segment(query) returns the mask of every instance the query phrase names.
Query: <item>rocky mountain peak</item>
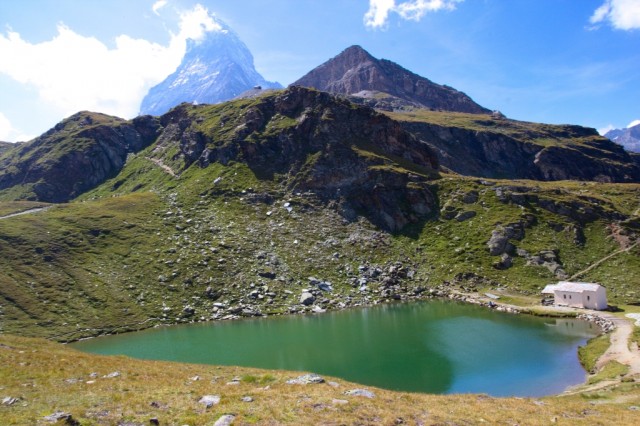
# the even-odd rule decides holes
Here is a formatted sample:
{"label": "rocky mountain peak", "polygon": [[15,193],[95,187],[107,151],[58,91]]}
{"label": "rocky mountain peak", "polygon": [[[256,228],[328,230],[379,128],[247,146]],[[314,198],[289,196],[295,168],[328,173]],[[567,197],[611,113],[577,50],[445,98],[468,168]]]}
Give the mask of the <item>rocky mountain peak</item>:
{"label": "rocky mountain peak", "polygon": [[640,152],[640,124],[636,124],[638,125],[628,127],[624,129],[615,129],[611,130],[604,135],[606,137],[612,141],[623,146],[627,150],[633,152]]}
{"label": "rocky mountain peak", "polygon": [[220,20],[215,20],[219,25],[219,29],[206,33],[205,37],[199,40],[187,40],[186,52],[178,68],[162,82],[151,88],[143,100],[140,109],[140,114],[161,115],[183,102],[214,104],[230,100],[249,89],[256,86],[267,88],[281,88],[281,84],[267,81],[256,71],[252,54],[234,31]]}
{"label": "rocky mountain peak", "polygon": [[476,113],[489,113],[489,110],[477,104],[465,94],[450,87],[437,84],[408,70],[389,60],[378,60],[361,47],[356,45],[348,48],[335,57],[319,66],[292,84],[314,88],[332,93],[351,96],[354,101],[382,109],[395,109],[395,105],[459,112]]}

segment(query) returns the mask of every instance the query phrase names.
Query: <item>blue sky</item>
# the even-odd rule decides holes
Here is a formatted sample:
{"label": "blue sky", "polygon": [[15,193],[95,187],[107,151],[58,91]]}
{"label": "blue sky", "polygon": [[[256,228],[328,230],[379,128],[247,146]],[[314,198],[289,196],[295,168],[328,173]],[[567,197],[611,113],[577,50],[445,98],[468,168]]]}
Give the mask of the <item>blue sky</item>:
{"label": "blue sky", "polygon": [[0,0],[0,140],[24,140],[42,133],[67,116],[81,110],[92,110],[129,118],[136,115],[141,99],[149,88],[162,80],[176,68],[184,51],[185,39],[201,37],[203,32],[216,29],[208,15],[215,15],[233,28],[252,51],[258,71],[266,78],[287,85],[352,44],[359,44],[376,57],[389,59],[435,82],[462,90],[483,106],[499,110],[513,119],[552,123],[572,123],[598,128],[623,127],[640,118],[640,0],[108,0]]}

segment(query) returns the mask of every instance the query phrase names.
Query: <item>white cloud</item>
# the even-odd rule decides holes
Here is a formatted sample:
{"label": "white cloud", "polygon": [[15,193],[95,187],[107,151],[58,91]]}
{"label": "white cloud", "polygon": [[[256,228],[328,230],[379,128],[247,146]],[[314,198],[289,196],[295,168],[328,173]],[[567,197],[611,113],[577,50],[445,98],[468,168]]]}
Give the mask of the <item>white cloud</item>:
{"label": "white cloud", "polygon": [[159,15],[159,10],[166,6],[168,2],[167,0],[159,0],[155,2],[152,7],[152,11],[157,15]]}
{"label": "white cloud", "polygon": [[627,125],[627,128],[630,128],[635,126],[640,125],[640,120],[635,120],[633,121]]}
{"label": "white cloud", "polygon": [[410,0],[406,1],[386,0],[370,0],[370,4],[369,9],[364,17],[365,25],[372,28],[380,28],[386,25],[390,13],[394,12],[404,19],[419,21],[426,13],[435,12],[442,10],[451,10],[455,9],[457,3],[460,3],[465,0]]}
{"label": "white cloud", "polygon": [[616,29],[627,30],[640,29],[640,1],[636,0],[607,0],[596,10],[590,18],[590,24],[598,24],[607,21]]}
{"label": "white cloud", "polygon": [[610,131],[616,129],[612,124],[610,124],[606,126],[607,127],[597,129],[598,133],[603,136]]}
{"label": "white cloud", "polygon": [[2,113],[0,111],[0,140],[3,141],[8,141],[12,137],[13,129],[12,125],[8,118]]}
{"label": "white cloud", "polygon": [[80,110],[92,110],[127,118],[135,116],[138,112],[140,102],[150,87],[161,81],[178,66],[185,52],[187,38],[200,39],[206,32],[221,30],[220,26],[202,5],[198,5],[194,8],[181,14],[178,34],[172,34],[169,45],[165,46],[142,39],[136,39],[123,35],[116,37],[114,48],[110,48],[96,38],[83,36],[62,24],[58,25],[58,34],[51,40],[34,44],[24,41],[18,33],[9,30],[6,36],[0,33],[0,72],[9,76],[15,80],[36,89],[41,102],[53,108],[65,117]]}
{"label": "white cloud", "polygon": [[35,136],[25,134],[14,128],[12,124],[8,118],[0,111],[0,141],[8,142],[21,141],[26,141],[31,139]]}

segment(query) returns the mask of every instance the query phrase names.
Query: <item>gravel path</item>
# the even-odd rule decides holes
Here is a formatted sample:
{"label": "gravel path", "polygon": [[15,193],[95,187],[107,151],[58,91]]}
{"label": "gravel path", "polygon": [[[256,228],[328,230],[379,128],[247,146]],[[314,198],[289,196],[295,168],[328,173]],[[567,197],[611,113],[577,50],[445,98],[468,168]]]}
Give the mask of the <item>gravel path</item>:
{"label": "gravel path", "polygon": [[3,216],[0,216],[0,220],[9,218],[13,217],[27,214],[31,214],[47,210],[52,207],[47,207],[35,208],[15,213]]}
{"label": "gravel path", "polygon": [[611,345],[605,353],[602,355],[595,365],[598,369],[602,367],[607,363],[614,360],[622,364],[629,366],[629,372],[627,376],[640,375],[640,352],[636,344],[630,345],[630,340],[634,326],[632,322],[627,319],[618,317],[610,313],[600,312],[598,315],[611,320],[616,326],[615,330],[611,333],[610,338]]}

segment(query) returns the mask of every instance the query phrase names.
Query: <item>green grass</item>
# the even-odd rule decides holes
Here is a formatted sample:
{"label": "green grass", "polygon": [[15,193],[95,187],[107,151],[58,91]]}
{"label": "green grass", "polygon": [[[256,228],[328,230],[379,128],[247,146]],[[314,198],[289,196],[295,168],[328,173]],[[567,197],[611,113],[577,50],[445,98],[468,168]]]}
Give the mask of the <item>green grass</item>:
{"label": "green grass", "polygon": [[602,381],[615,379],[625,375],[628,371],[629,367],[620,363],[616,361],[610,361],[595,375],[588,380],[588,384],[594,384]]}
{"label": "green grass", "polygon": [[581,346],[578,350],[578,356],[581,363],[588,372],[592,373],[596,373],[596,362],[607,350],[610,344],[610,336],[607,334],[590,339],[585,346]]}

